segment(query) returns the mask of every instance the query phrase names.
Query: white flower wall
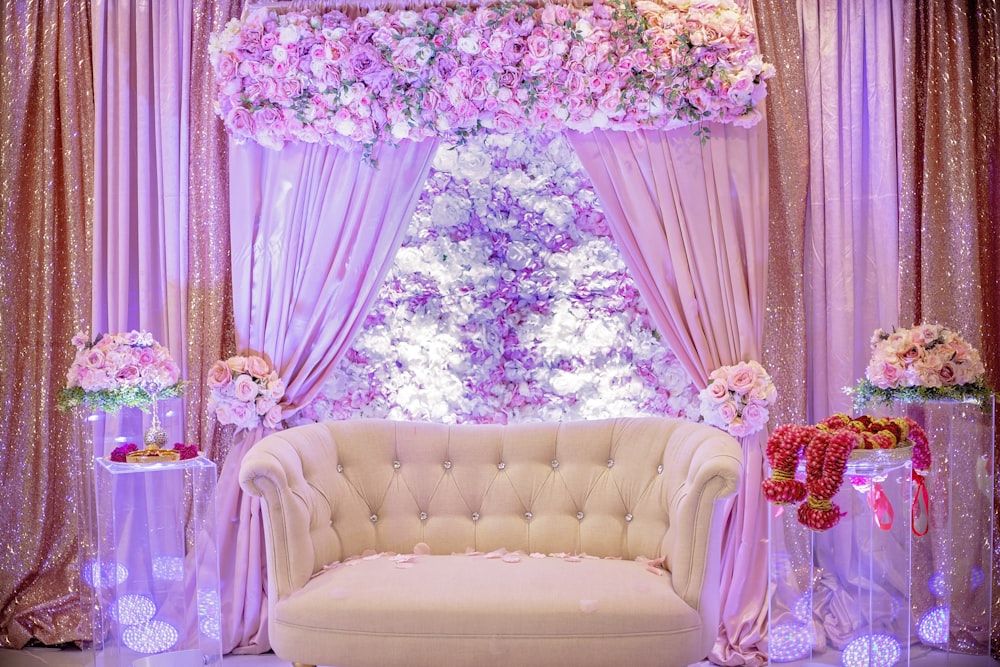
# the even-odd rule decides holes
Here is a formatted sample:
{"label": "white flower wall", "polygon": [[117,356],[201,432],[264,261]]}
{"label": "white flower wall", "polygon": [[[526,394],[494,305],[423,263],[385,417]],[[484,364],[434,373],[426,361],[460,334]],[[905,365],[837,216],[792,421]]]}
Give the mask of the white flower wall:
{"label": "white flower wall", "polygon": [[493,134],[441,148],[394,267],[360,335],[333,378],[301,416],[312,420],[375,417],[455,423],[560,420],[653,414],[698,418],[697,392],[673,354],[661,344],[608,229],[589,180],[571,148],[560,135],[518,136]]}

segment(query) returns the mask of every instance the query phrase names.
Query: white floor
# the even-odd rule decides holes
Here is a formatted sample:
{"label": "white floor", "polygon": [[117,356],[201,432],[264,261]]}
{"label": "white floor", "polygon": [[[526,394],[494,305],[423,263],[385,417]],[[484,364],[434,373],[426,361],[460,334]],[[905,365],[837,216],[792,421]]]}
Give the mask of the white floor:
{"label": "white floor", "polygon": [[[30,648],[22,650],[16,650],[0,648],[0,667],[90,667],[93,663],[93,658],[91,653],[76,649]],[[243,656],[228,655],[223,658],[223,667],[289,667],[290,663],[281,659],[271,653],[263,655]]]}
{"label": "white floor", "polygon": [[[92,654],[75,649],[33,648],[22,650],[0,649],[0,667],[90,667],[92,663]],[[911,667],[997,667],[1000,663],[988,657],[980,656],[973,656],[937,651],[914,651],[911,655]],[[251,656],[224,656],[223,667],[289,667],[289,663],[271,654]],[[831,651],[809,663],[800,662],[788,663],[788,667],[826,667],[839,664],[838,654]],[[696,667],[713,667],[708,663],[699,663]],[[895,667],[904,667],[901,663]]]}

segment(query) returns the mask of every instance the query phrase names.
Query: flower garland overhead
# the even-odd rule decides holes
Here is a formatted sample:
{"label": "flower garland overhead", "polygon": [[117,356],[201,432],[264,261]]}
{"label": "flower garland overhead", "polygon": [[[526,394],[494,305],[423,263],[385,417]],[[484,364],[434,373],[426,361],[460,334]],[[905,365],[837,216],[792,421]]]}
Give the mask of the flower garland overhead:
{"label": "flower garland overhead", "polygon": [[148,410],[155,398],[172,398],[183,394],[184,384],[180,379],[180,367],[171,359],[168,349],[156,342],[150,332],[134,330],[126,333],[100,334],[91,342],[82,331],[71,339],[77,351],[67,375],[67,385],[58,393],[58,407],[65,410],[78,406],[113,413],[124,407]]}
{"label": "flower garland overhead", "polygon": [[708,386],[699,393],[702,417],[707,424],[723,429],[735,437],[749,436],[763,429],[769,418],[768,408],[777,399],[777,391],[769,375],[757,361],[750,361],[721,367],[710,374]]}
{"label": "flower garland overhead", "polygon": [[846,391],[854,397],[855,408],[859,409],[872,402],[888,404],[894,401],[915,402],[930,400],[972,400],[983,406],[993,393],[985,381],[985,368],[978,351],[953,331],[941,325],[924,323],[907,329],[895,329],[890,333],[878,328],[871,338],[871,357],[864,380]]}
{"label": "flower garland overhead", "polygon": [[336,10],[319,15],[307,11],[280,13],[261,7],[212,36],[209,49],[217,86],[217,111],[230,135],[276,149],[295,141],[365,146],[438,136],[447,139],[467,136],[483,128],[498,132],[670,128],[709,120],[751,126],[762,117],[756,107],[765,95],[765,80],[775,72],[759,55],[752,18],[734,0],[608,2],[600,0],[583,9],[545,3],[541,9],[519,1],[477,7],[431,7],[418,11],[373,11],[353,19]]}
{"label": "flower garland overhead", "polygon": [[209,407],[221,424],[234,424],[239,429],[251,429],[263,425],[274,430],[280,426],[282,419],[282,409],[280,403],[285,391],[284,382],[266,359],[255,355],[238,355],[217,362],[210,368],[207,378],[207,384],[210,390]]}
{"label": "flower garland overhead", "polygon": [[[923,489],[923,478],[930,470],[931,456],[928,439],[922,427],[908,417],[875,419],[867,415],[853,417],[838,413],[812,426],[787,424],[777,427],[767,440],[766,455],[773,474],[761,484],[763,495],[768,501],[778,504],[799,504],[798,517],[800,523],[815,531],[828,530],[837,524],[843,515],[833,499],[842,485],[851,455],[855,450],[889,450],[902,447],[913,446],[912,461],[915,483]],[[805,456],[805,481],[796,478],[800,460]]]}
{"label": "flower garland overhead", "polygon": [[615,244],[583,167],[563,135],[475,135],[460,145],[440,147],[407,235],[362,331],[318,397],[299,414],[313,420],[371,417],[456,423],[550,421],[650,414],[697,419],[697,390],[672,352],[659,340],[643,302]]}

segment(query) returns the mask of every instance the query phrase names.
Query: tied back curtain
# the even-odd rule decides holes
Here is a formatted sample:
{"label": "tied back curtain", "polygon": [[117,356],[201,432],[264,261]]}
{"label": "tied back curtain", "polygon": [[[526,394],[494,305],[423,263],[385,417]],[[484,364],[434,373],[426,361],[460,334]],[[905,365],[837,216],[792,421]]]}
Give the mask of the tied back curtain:
{"label": "tied back curtain", "polygon": [[[230,199],[234,316],[239,353],[261,354],[270,360],[286,384],[282,415],[286,420],[312,401],[358,333],[401,244],[428,173],[437,144],[433,141],[406,142],[397,147],[381,147],[374,153],[377,169],[364,161],[360,153],[312,144],[293,144],[277,152],[252,144],[230,146]],[[259,653],[270,649],[266,629],[266,576],[258,499],[244,496],[239,485],[239,468],[246,450],[267,433],[261,428],[237,433],[221,473],[218,491],[224,652]]]}
{"label": "tied back curtain", "polygon": [[[712,369],[761,356],[766,288],[768,235],[768,201],[766,135],[763,125],[749,130],[729,126],[711,125],[711,138],[703,145],[689,127],[671,131],[598,132],[588,135],[570,134],[570,140],[591,177],[616,240],[662,335],[698,385],[704,387]],[[743,489],[731,506],[723,546],[720,635],[710,657],[719,665],[760,665],[767,661],[758,646],[765,637],[767,580],[766,503],[759,491],[764,469],[763,455],[766,433],[741,439],[745,465]]]}

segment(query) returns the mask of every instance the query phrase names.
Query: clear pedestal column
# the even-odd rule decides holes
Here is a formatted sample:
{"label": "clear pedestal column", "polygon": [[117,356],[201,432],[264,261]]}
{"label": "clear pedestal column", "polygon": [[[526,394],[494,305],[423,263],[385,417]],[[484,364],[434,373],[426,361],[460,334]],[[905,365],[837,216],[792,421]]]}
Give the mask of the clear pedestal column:
{"label": "clear pedestal column", "polygon": [[[180,667],[221,664],[221,624],[215,503],[217,472],[215,464],[203,457],[170,463],[139,464],[111,462],[107,457],[115,447],[132,442],[141,448],[143,431],[150,426],[151,416],[134,409],[111,415],[100,412],[81,416],[77,425],[80,524],[81,592],[90,625],[86,630],[84,648],[91,652],[96,667]],[[172,443],[180,431],[172,417],[181,401],[161,401],[160,414]]]}
{"label": "clear pedestal column", "polygon": [[833,500],[845,514],[838,525],[825,532],[812,532],[798,524],[795,508],[770,506],[770,569],[771,599],[768,653],[771,663],[816,664],[841,664],[847,667],[886,667],[909,664],[913,637],[910,610],[910,551],[912,534],[910,516],[913,494],[909,449],[854,452],[848,466],[843,487]]}
{"label": "clear pedestal column", "polygon": [[918,638],[924,646],[936,648],[950,653],[990,656],[992,615],[994,486],[993,480],[994,424],[992,399],[985,409],[974,403],[939,401],[894,404],[889,412],[896,416],[907,416],[922,426],[927,434],[933,463],[926,480],[929,503],[929,525],[926,537],[915,540],[912,566],[913,610]]}

